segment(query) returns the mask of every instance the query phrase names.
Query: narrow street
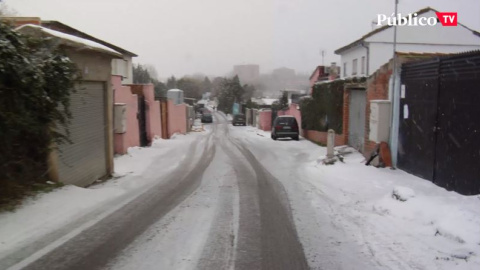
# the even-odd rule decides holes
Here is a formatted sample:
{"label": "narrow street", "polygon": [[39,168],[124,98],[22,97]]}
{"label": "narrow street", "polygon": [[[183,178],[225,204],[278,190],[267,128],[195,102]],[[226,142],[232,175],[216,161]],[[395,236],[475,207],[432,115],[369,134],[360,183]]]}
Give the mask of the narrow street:
{"label": "narrow street", "polygon": [[[363,165],[364,157],[356,151],[346,155],[344,162],[330,166],[320,165],[320,161],[326,150],[302,138],[298,141],[287,139],[272,140],[269,133],[250,127],[233,126],[222,112],[214,113],[213,123],[204,125],[205,130],[185,135],[175,135],[169,140],[157,140],[148,148],[131,148],[128,154],[116,158],[116,172],[113,179],[87,188],[68,186],[29,202],[15,213],[0,215],[0,269],[169,269],[455,269],[470,269],[480,263],[475,250],[479,244],[475,237],[478,227],[478,202],[478,198],[455,195],[399,170],[379,169]],[[407,203],[392,198],[392,190],[402,190],[411,196]]]}
{"label": "narrow street", "polygon": [[[245,145],[238,141],[229,134],[229,126],[224,115],[216,114],[216,122],[211,125],[212,131],[191,144],[189,153],[178,168],[167,176],[168,180],[153,186],[128,203],[85,230],[26,266],[24,269],[169,269],[307,269],[308,267],[303,249],[298,238],[286,192],[282,184],[259,163]],[[161,173],[162,165],[150,168]]]}
{"label": "narrow street", "polygon": [[85,0],[61,5],[59,0],[0,0],[0,270],[397,270],[480,270],[480,109],[480,0],[357,1],[347,0],[335,5],[332,1],[225,1]]}

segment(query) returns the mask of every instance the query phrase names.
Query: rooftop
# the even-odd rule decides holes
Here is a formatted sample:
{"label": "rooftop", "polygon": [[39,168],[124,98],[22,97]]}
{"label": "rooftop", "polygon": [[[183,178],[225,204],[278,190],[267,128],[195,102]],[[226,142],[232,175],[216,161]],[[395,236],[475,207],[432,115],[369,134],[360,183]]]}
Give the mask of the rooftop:
{"label": "rooftop", "polygon": [[[393,26],[385,25],[370,32],[366,34],[360,38],[349,44],[338,49],[333,52],[336,54],[340,54],[345,51],[358,45],[363,43],[365,39],[366,39],[372,36],[389,28]],[[417,13],[417,15],[420,15],[431,11],[435,12],[439,12],[431,7],[427,7],[413,13]],[[480,36],[480,33],[471,29],[460,23],[458,23],[458,25],[462,26],[473,32],[475,35]]]}
{"label": "rooftop", "polygon": [[16,31],[28,33],[33,31],[37,31],[44,35],[62,40],[61,44],[74,47],[78,47],[95,51],[109,54],[118,57],[122,57],[122,54],[108,47],[90,40],[82,38],[50,29],[38,25],[30,24],[25,24],[20,26],[15,29]]}

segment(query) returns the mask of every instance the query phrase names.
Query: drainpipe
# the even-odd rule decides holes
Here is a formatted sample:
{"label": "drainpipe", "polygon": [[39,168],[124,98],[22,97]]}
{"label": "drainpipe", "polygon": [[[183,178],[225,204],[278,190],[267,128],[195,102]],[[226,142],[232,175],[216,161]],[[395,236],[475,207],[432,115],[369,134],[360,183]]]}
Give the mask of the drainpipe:
{"label": "drainpipe", "polygon": [[369,49],[368,43],[363,42],[362,41],[361,46],[365,48],[367,53],[366,56],[366,77],[370,76],[369,75],[369,63],[370,51],[370,47]]}

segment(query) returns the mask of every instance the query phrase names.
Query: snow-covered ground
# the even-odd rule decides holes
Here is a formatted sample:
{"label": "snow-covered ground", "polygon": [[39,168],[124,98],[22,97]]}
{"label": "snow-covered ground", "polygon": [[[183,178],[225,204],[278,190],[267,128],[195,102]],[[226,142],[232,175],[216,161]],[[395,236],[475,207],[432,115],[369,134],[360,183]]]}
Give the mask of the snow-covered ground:
{"label": "snow-covered ground", "polygon": [[[128,154],[115,157],[115,172],[112,179],[103,183],[99,183],[88,188],[81,188],[69,185],[46,194],[39,195],[26,201],[12,213],[8,212],[0,213],[0,261],[17,252],[21,252],[27,247],[34,249],[47,248],[43,245],[53,240],[64,237],[63,242],[74,236],[67,236],[73,229],[92,224],[111,212],[125,204],[146,190],[149,186],[165,180],[162,176],[167,174],[177,168],[181,160],[185,159],[190,147],[197,143],[197,149],[203,149],[206,136],[210,131],[208,126],[203,128],[196,123],[198,132],[193,132],[186,135],[176,134],[169,140],[157,139],[153,142],[151,147],[133,147],[128,149]],[[201,151],[196,151],[195,159],[201,159]],[[162,175],[158,175],[158,167],[162,167]]]}
{"label": "snow-covered ground", "polygon": [[[304,139],[296,141],[286,139],[270,140],[270,134],[251,127],[228,126],[228,134],[250,150],[258,161],[284,186],[290,202],[297,231],[310,267],[314,269],[480,269],[480,196],[463,196],[436,186],[428,181],[415,177],[400,170],[380,169],[364,165],[364,157],[350,148],[343,162],[324,166],[321,161],[327,150]],[[153,185],[166,180],[163,176],[177,169],[180,161],[189,158],[200,160],[204,158],[202,150],[207,144],[217,144],[215,157],[203,176],[202,184],[186,199],[134,241],[109,268],[116,269],[146,268],[153,269],[192,269],[198,262],[214,253],[218,257],[226,256],[215,242],[230,243],[229,239],[210,239],[208,235],[234,235],[238,227],[238,196],[233,169],[237,165],[230,162],[222,146],[228,145],[227,135],[218,129],[214,136],[207,136],[214,125],[202,125],[197,121],[195,131],[187,135],[176,135],[170,140],[156,140],[150,148],[130,148],[127,155],[115,157],[115,178],[86,189],[68,186],[29,200],[13,213],[0,213],[0,269],[2,259],[9,258],[16,252],[27,252],[31,249],[48,249],[49,238],[66,240],[75,229],[92,223],[124,205]],[[197,147],[193,157],[186,155],[192,147]],[[232,220],[227,224],[214,224],[216,220]],[[220,212],[225,218],[214,218]]]}
{"label": "snow-covered ground", "polygon": [[[286,187],[293,210],[297,229],[311,267],[325,269],[371,269],[480,269],[480,196],[464,196],[454,192],[450,192],[431,183],[400,170],[378,169],[364,164],[364,157],[353,149],[349,149],[352,153],[345,156],[345,163],[338,162],[333,165],[323,165],[321,160],[326,154],[326,149],[303,139],[299,141],[283,140],[274,141],[270,139],[270,134],[251,127],[231,127],[231,134],[239,140],[244,140],[259,161]],[[371,263],[363,264],[370,257]]]}

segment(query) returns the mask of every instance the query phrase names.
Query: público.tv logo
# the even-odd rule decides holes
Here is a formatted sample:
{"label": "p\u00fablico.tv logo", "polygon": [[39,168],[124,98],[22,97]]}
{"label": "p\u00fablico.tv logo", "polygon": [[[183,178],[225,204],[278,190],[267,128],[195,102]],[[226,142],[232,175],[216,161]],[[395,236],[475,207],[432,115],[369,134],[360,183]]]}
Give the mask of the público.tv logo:
{"label": "p\u00fablico.tv logo", "polygon": [[393,13],[392,16],[388,17],[384,14],[379,14],[377,17],[377,25],[381,27],[385,23],[390,26],[435,26],[439,22],[444,26],[457,26],[457,12],[436,12],[437,17],[418,17],[418,13],[411,13],[406,16],[402,16],[399,12],[396,16]]}

